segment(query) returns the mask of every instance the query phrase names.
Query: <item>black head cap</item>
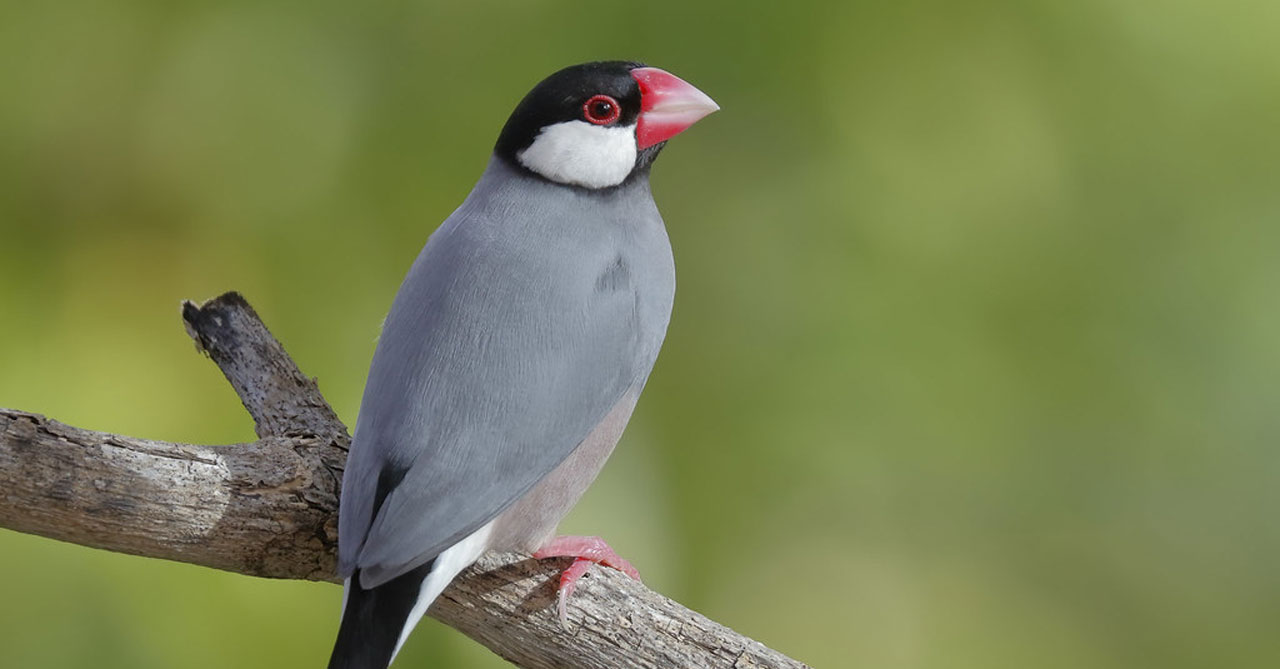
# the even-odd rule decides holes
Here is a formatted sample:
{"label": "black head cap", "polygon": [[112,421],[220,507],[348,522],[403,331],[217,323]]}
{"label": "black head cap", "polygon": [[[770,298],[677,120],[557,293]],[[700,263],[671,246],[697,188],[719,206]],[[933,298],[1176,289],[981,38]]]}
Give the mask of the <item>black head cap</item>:
{"label": "black head cap", "polygon": [[641,93],[638,82],[630,75],[632,69],[643,67],[642,63],[626,61],[604,61],[571,66],[554,73],[535,86],[516,107],[503,128],[495,147],[495,153],[513,163],[518,163],[516,154],[530,145],[544,127],[572,120],[584,120],[584,105],[596,95],[606,95],[616,100],[620,107],[618,117],[610,125],[628,126],[635,124],[641,110]]}

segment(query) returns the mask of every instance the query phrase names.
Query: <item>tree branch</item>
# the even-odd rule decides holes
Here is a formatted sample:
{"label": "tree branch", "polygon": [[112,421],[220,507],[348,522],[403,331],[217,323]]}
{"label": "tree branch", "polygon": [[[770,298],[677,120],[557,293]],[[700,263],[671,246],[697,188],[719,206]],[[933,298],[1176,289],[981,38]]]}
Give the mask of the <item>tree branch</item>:
{"label": "tree branch", "polygon": [[[351,438],[312,380],[300,371],[241,295],[230,292],[203,305],[183,304],[183,320],[197,347],[219,366],[256,422],[257,442],[224,446],[201,446],[140,439],[72,427],[35,414],[0,407],[0,526],[92,547],[192,563],[254,576],[335,581],[337,508],[342,469]],[[490,553],[456,579],[428,612],[521,667],[627,667],[800,668],[806,666],[685,608],[613,570],[595,568],[571,598],[569,629],[562,628],[554,607],[557,577],[567,562]]]}

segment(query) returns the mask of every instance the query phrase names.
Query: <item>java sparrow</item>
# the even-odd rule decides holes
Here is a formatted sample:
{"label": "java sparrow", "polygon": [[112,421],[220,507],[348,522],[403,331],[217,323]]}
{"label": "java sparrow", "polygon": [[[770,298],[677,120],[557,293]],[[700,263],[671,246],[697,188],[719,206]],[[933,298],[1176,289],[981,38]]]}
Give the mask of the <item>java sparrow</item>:
{"label": "java sparrow", "polygon": [[667,140],[719,108],[707,95],[672,74],[634,62],[599,62],[568,67],[543,80],[518,104],[502,130],[485,171],[462,205],[432,234],[399,288],[375,351],[343,479],[339,519],[339,574],[345,578],[342,618],[329,669],[385,669],[432,602],[459,572],[489,549],[580,558],[561,579],[562,597],[592,561],[635,572],[597,538],[552,538],[557,525],[597,475],[621,435],[654,364],[667,329],[674,296],[674,266],[667,233],[650,192],[648,171]]}

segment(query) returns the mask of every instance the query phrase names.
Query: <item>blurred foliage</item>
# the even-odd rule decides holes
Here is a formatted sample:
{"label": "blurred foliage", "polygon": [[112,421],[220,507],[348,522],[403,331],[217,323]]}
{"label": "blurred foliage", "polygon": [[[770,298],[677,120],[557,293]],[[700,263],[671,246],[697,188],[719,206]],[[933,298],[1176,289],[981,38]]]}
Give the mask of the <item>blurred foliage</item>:
{"label": "blurred foliage", "polygon": [[[37,411],[83,427],[206,444],[251,440],[251,423],[212,364],[195,354],[178,321],[178,300],[242,290],[347,421],[353,422],[377,327],[411,258],[474,183],[507,112],[535,81],[565,64],[600,58],[639,58],[688,78],[724,108],[672,143],[656,166],[653,184],[678,256],[680,290],[666,346],[622,448],[563,530],[604,534],[664,593],[817,667],[1268,667],[1280,665],[1280,522],[1280,45],[1280,4],[1255,0],[1140,2],[1133,0],[830,3],[296,2],[67,1],[0,5],[0,405]],[[321,667],[336,629],[340,590],[330,585],[259,580],[0,532],[0,667]],[[455,632],[427,620],[402,655],[399,666],[492,667],[504,664]]]}

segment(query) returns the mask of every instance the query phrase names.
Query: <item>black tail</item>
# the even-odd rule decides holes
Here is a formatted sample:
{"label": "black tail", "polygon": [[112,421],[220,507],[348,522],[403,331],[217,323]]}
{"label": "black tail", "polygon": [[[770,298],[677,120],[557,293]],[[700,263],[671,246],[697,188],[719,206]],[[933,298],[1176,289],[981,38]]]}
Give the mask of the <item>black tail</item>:
{"label": "black tail", "polygon": [[391,661],[398,641],[408,617],[418,598],[421,584],[429,573],[434,561],[425,564],[372,589],[362,589],[359,585],[360,570],[353,573],[348,589],[346,602],[336,642],[327,669],[386,669]]}

